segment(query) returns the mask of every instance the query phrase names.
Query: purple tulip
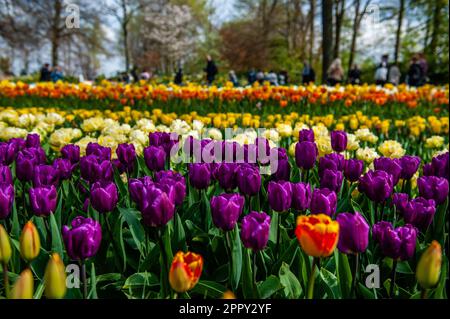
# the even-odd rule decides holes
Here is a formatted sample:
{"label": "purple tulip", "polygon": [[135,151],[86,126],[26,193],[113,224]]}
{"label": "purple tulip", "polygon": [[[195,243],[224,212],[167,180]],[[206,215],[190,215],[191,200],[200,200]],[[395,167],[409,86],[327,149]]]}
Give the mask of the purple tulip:
{"label": "purple tulip", "polygon": [[212,176],[210,164],[204,163],[190,163],[189,165],[188,163],[189,175],[189,180],[192,186],[197,189],[205,189],[210,185]]}
{"label": "purple tulip", "polygon": [[236,173],[237,183],[240,193],[251,196],[258,194],[260,190],[261,186],[261,176],[258,167],[254,165],[250,164],[240,164],[238,168]]}
{"label": "purple tulip", "polygon": [[333,216],[335,214],[337,206],[337,196],[335,192],[326,188],[322,189],[315,188],[312,194],[310,205],[310,210],[312,214],[325,214],[329,216]]}
{"label": "purple tulip", "polygon": [[111,159],[111,148],[102,146],[100,144],[89,142],[86,148],[86,156],[93,155],[97,157],[98,161],[110,161]]}
{"label": "purple tulip", "polygon": [[308,208],[309,208],[311,200],[311,188],[310,184],[300,182],[298,183],[291,183],[292,185],[292,201],[291,206],[292,208],[300,211],[304,211]]}
{"label": "purple tulip", "polygon": [[53,166],[49,165],[38,165],[34,167],[33,180],[33,185],[34,187],[45,186],[49,186],[51,185],[58,186],[59,178],[59,173]]}
{"label": "purple tulip", "polygon": [[167,155],[167,156],[171,156],[171,151],[174,146],[178,144],[178,140],[179,138],[177,134],[175,133],[157,132],[153,132],[149,134],[149,145],[152,146],[158,147],[162,147]]}
{"label": "purple tulip", "polygon": [[9,216],[11,212],[14,199],[14,187],[10,184],[0,184],[0,219],[4,219],[8,217]]}
{"label": "purple tulip", "polygon": [[34,167],[40,164],[44,164],[46,160],[45,153],[41,148],[26,148],[18,153],[16,161],[16,176],[21,182],[29,181],[33,179]]}
{"label": "purple tulip", "polygon": [[33,212],[36,216],[48,216],[55,211],[57,203],[57,191],[55,185],[43,185],[38,187],[30,188],[29,193],[30,201]]}
{"label": "purple tulip", "polygon": [[279,212],[283,212],[287,211],[290,207],[292,202],[292,186],[290,182],[283,181],[279,182],[274,182],[269,182],[267,191],[269,206],[275,211]]}
{"label": "purple tulip", "polygon": [[339,224],[339,235],[338,248],[342,253],[347,254],[355,254],[364,252],[367,248],[369,241],[369,231],[370,227],[365,219],[358,211],[354,213],[341,213],[337,215],[336,219]]}
{"label": "purple tulip", "polygon": [[327,188],[338,193],[341,188],[343,179],[343,174],[339,171],[334,171],[329,169],[325,169],[320,177],[320,188]]}
{"label": "purple tulip", "polygon": [[226,193],[217,196],[213,196],[210,201],[212,218],[215,226],[225,231],[231,231],[235,226],[239,217],[243,210],[245,200],[243,196],[237,193]]}
{"label": "purple tulip", "polygon": [[231,190],[237,187],[236,170],[237,172],[238,164],[234,163],[220,163],[214,173],[216,179],[217,179],[220,186],[221,187],[226,190]]}
{"label": "purple tulip", "polygon": [[262,165],[266,165],[269,163],[270,159],[271,150],[270,145],[268,139],[267,139],[263,137],[256,137],[254,145],[256,145],[257,157],[258,162]]}
{"label": "purple tulip", "polygon": [[380,246],[383,255],[395,259],[406,260],[411,258],[414,254],[416,245],[417,231],[415,227],[409,224],[394,229],[391,223],[385,221],[381,221],[374,225],[372,229],[373,238]]}
{"label": "purple tulip", "polygon": [[417,197],[406,204],[402,214],[405,221],[405,223],[411,224],[421,230],[426,231],[432,221],[436,211],[435,202],[433,199],[427,200],[421,197]]}
{"label": "purple tulip", "polygon": [[347,135],[345,131],[342,131],[336,130],[331,132],[331,143],[332,149],[336,152],[342,152],[346,150],[347,146]]}
{"label": "purple tulip", "polygon": [[76,216],[71,223],[71,229],[67,226],[63,226],[62,231],[62,235],[65,245],[67,253],[72,260],[83,260],[95,256],[100,246],[102,238],[102,231],[100,223],[90,218],[86,218],[82,216]]}
{"label": "purple tulip", "polygon": [[343,171],[345,164],[345,159],[343,155],[341,154],[335,153],[331,153],[333,154],[327,154],[319,159],[319,161],[318,172],[320,177],[326,169],[328,169],[334,171]]}
{"label": "purple tulip", "polygon": [[284,148],[276,148],[278,149],[274,149],[274,151],[271,155],[273,154],[271,161],[271,168],[272,176],[273,180],[278,181],[289,181],[290,179],[290,172],[291,168],[286,151]]}
{"label": "purple tulip", "polygon": [[408,194],[404,193],[394,193],[392,202],[395,206],[398,212],[399,210],[400,214],[403,214],[406,206],[409,200],[409,198]]}
{"label": "purple tulip", "polygon": [[343,168],[344,175],[347,180],[351,182],[355,182],[358,181],[364,169],[364,163],[362,160],[354,159],[349,159],[344,161],[344,170]]}
{"label": "purple tulip", "polygon": [[318,150],[317,145],[313,142],[304,141],[296,143],[295,152],[295,157],[296,165],[300,168],[307,170],[312,169],[315,165],[318,154]]}
{"label": "purple tulip", "polygon": [[155,181],[161,185],[166,185],[173,186],[175,190],[175,195],[174,199],[175,205],[181,205],[183,202],[186,195],[186,185],[185,178],[179,173],[169,170],[167,171],[160,171],[155,174]]}
{"label": "purple tulip", "polygon": [[164,190],[154,185],[148,185],[143,188],[143,195],[138,205],[140,210],[142,214],[144,224],[150,227],[160,227],[165,225],[173,218],[175,211],[174,194],[175,190],[172,186],[168,189]]}
{"label": "purple tulip", "polygon": [[80,161],[80,169],[81,177],[91,183],[94,183],[98,181],[113,181],[113,167],[111,162],[106,160],[100,161],[97,156],[93,155],[89,155],[81,158]]}
{"label": "purple tulip", "polygon": [[149,146],[144,149],[144,156],[145,162],[148,168],[153,171],[157,171],[164,170],[165,163],[166,159],[166,154],[163,148],[154,146]]}
{"label": "purple tulip", "polygon": [[17,156],[17,153],[25,148],[26,148],[26,143],[25,139],[21,138],[11,138],[8,142],[9,144],[13,144],[15,147],[15,151]]}
{"label": "purple tulip", "polygon": [[0,163],[0,185],[4,184],[11,185],[13,184],[13,180],[11,171],[9,167],[4,165],[1,165]]}
{"label": "purple tulip", "polygon": [[123,143],[125,144],[119,144],[117,149],[116,152],[118,159],[124,168],[129,173],[133,171],[136,158],[136,153],[135,148],[133,144],[127,144]]}
{"label": "purple tulip", "polygon": [[0,145],[0,165],[9,165],[15,160],[17,152],[16,153],[16,148],[15,144],[1,142]]}
{"label": "purple tulip", "polygon": [[417,182],[420,196],[426,199],[431,199],[435,200],[436,204],[439,205],[443,203],[447,199],[449,191],[449,183],[447,179],[441,177],[431,176],[421,176]]}
{"label": "purple tulip", "polygon": [[398,182],[400,178],[402,170],[402,168],[400,160],[395,158],[393,159],[386,157],[380,157],[374,160],[374,167],[376,171],[384,171],[392,176],[393,185],[395,186]]}
{"label": "purple tulip", "polygon": [[63,158],[58,158],[54,160],[53,164],[53,168],[57,171],[58,177],[59,179],[63,180],[70,179],[72,174],[73,166],[73,165],[70,161],[70,160]]}
{"label": "purple tulip", "polygon": [[423,170],[425,176],[434,176],[446,178],[448,181],[449,177],[449,152],[444,153],[433,158],[431,163],[424,165]]}
{"label": "purple tulip", "polygon": [[359,192],[363,193],[372,201],[379,203],[383,202],[390,197],[393,191],[393,187],[392,176],[384,171],[376,171],[370,170],[364,175],[360,177],[359,182],[358,188]]}
{"label": "purple tulip", "polygon": [[242,219],[241,232],[241,237],[244,247],[249,248],[256,252],[262,250],[266,247],[269,238],[270,224],[271,218],[264,212],[258,212],[252,211]]}
{"label": "purple tulip", "polygon": [[400,158],[400,164],[402,168],[401,171],[400,178],[404,179],[405,180],[411,179],[418,169],[421,161],[419,157],[417,156],[408,156],[406,155]]}
{"label": "purple tulip", "polygon": [[105,213],[110,212],[114,210],[117,204],[118,200],[118,195],[117,188],[115,184],[111,182],[95,182],[91,187],[90,202],[92,206],[96,210],[101,213]]}
{"label": "purple tulip", "polygon": [[314,132],[312,129],[303,129],[299,131],[299,141],[297,142],[302,142],[306,141],[310,142],[314,142],[315,139]]}
{"label": "purple tulip", "polygon": [[139,205],[139,204],[143,197],[144,193],[144,187],[146,187],[150,186],[154,184],[151,177],[149,176],[144,176],[144,177],[136,179],[135,178],[131,178],[128,183],[128,187],[131,199],[136,203]]}
{"label": "purple tulip", "polygon": [[61,152],[62,158],[67,159],[73,164],[77,164],[80,160],[80,148],[78,145],[72,144],[68,144],[61,148]]}
{"label": "purple tulip", "polygon": [[37,148],[41,146],[40,141],[40,136],[37,134],[28,134],[26,137],[25,144],[26,142],[26,148]]}

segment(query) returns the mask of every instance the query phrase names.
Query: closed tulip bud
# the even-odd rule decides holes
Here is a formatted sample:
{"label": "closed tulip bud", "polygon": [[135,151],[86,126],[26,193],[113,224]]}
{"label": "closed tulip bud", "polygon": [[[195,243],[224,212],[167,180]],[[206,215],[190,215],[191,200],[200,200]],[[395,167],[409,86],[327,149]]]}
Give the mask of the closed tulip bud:
{"label": "closed tulip bud", "polygon": [[332,131],[331,134],[331,141],[332,149],[337,152],[342,152],[346,150],[347,144],[347,135],[345,131]]}
{"label": "closed tulip bud", "polygon": [[57,200],[57,191],[54,185],[49,186],[43,186],[32,188],[30,188],[29,192],[30,202],[32,207],[33,213],[37,216],[48,216],[56,210]]}
{"label": "closed tulip bud", "polygon": [[67,159],[73,164],[77,164],[80,160],[80,147],[77,145],[71,144],[67,144],[69,145],[65,145],[61,150],[61,152],[62,158]]}
{"label": "closed tulip bud", "polygon": [[433,241],[430,245],[421,256],[417,265],[416,272],[416,277],[419,284],[425,289],[432,288],[438,283],[440,275],[442,259],[442,252],[441,245],[437,241]]}
{"label": "closed tulip bud", "polygon": [[148,168],[153,171],[159,171],[164,169],[166,158],[166,154],[163,148],[158,146],[149,146],[144,149],[144,156],[145,162]]}
{"label": "closed tulip bud", "polygon": [[341,188],[343,179],[343,174],[339,171],[335,171],[328,169],[326,169],[322,174],[320,177],[320,187],[323,188],[327,188],[338,193]]}
{"label": "closed tulip bud", "polygon": [[296,236],[303,251],[310,256],[317,257],[326,257],[332,254],[338,242],[339,236],[339,222],[331,220],[329,216],[321,214],[307,216],[302,215],[297,218],[297,227],[295,231]]}
{"label": "closed tulip bud", "polygon": [[261,177],[259,169],[257,166],[250,164],[240,164],[238,168],[236,173],[237,183],[240,193],[251,196],[256,195],[260,191],[261,185]]}
{"label": "closed tulip bud", "polygon": [[60,299],[64,298],[67,289],[66,286],[66,274],[64,264],[60,257],[57,253],[53,253],[50,258],[48,262],[46,267],[44,276],[45,288],[45,296],[50,299]]}
{"label": "closed tulip bud", "polygon": [[9,216],[11,212],[14,199],[14,188],[12,185],[8,184],[0,184],[0,219],[4,219],[8,217]]}
{"label": "closed tulip bud", "polygon": [[228,290],[224,292],[222,296],[222,299],[236,299],[236,297],[234,293],[232,291]]}
{"label": "closed tulip bud", "polygon": [[13,288],[11,292],[11,299],[31,299],[33,298],[34,288],[34,281],[33,276],[31,270],[28,268],[21,273],[19,277],[15,283]]}
{"label": "closed tulip bud", "polygon": [[133,171],[136,158],[136,153],[135,148],[133,144],[119,144],[119,145],[116,151],[117,156],[120,162],[125,168],[126,171],[131,172]]}
{"label": "closed tulip bud", "polygon": [[96,156],[99,162],[100,161],[110,161],[111,159],[111,148],[99,145],[98,143],[95,143],[89,142],[86,148],[86,154],[87,156],[92,155]]}
{"label": "closed tulip bud", "polygon": [[255,251],[259,251],[264,249],[267,244],[269,238],[270,224],[271,218],[264,212],[258,212],[252,211],[242,219],[241,237],[243,244],[246,248],[250,248]]}
{"label": "closed tulip bud", "polygon": [[300,168],[307,170],[312,169],[315,165],[318,154],[318,150],[317,146],[314,142],[305,141],[296,143],[295,152],[295,157],[296,165]]}
{"label": "closed tulip bud", "polygon": [[215,225],[219,228],[225,231],[231,231],[235,226],[237,222],[239,217],[242,213],[244,205],[245,200],[243,196],[239,194],[235,193],[227,193],[216,196],[213,196],[210,201],[212,218]]}
{"label": "closed tulip bud", "polygon": [[39,147],[40,145],[40,136],[37,134],[28,134],[25,141],[26,143],[26,147],[28,148],[35,147]]}
{"label": "closed tulip bud", "polygon": [[115,184],[111,182],[95,182],[91,187],[91,192],[90,201],[94,209],[101,213],[105,213],[110,212],[114,210],[117,204],[118,200],[118,195],[117,188]]}
{"label": "closed tulip bud", "polygon": [[32,221],[28,221],[23,228],[20,238],[20,253],[23,259],[30,262],[34,259],[39,255],[40,247],[41,247],[40,242],[40,238],[37,230]]}
{"label": "closed tulip bud", "polygon": [[396,158],[392,159],[387,157],[381,157],[374,160],[374,167],[376,171],[384,171],[392,176],[393,185],[395,186],[398,182],[401,176],[402,170],[402,166],[400,160]]}
{"label": "closed tulip bud", "polygon": [[11,171],[9,167],[0,163],[0,184],[6,184],[11,185],[13,184],[13,180]]}
{"label": "closed tulip bud", "polygon": [[2,225],[0,225],[0,263],[8,264],[9,260],[10,260],[12,251],[9,237],[6,231]]}
{"label": "closed tulip bud", "polygon": [[173,290],[179,293],[185,292],[193,288],[197,283],[201,275],[203,266],[203,260],[201,256],[197,254],[190,252],[186,253],[178,252],[175,256],[172,263],[169,274],[169,282]]}
{"label": "closed tulip bud", "polygon": [[423,176],[418,179],[417,183],[419,191],[419,195],[427,199],[431,199],[435,200],[436,204],[439,205],[443,203],[447,199],[449,191],[449,182],[444,178],[433,176]]}
{"label": "closed tulip bud", "polygon": [[279,182],[269,182],[267,191],[268,197],[269,206],[275,211],[279,212],[283,212],[287,211],[290,207],[292,202],[292,183],[283,181]]}
{"label": "closed tulip bud", "polygon": [[299,131],[299,142],[307,141],[310,142],[314,142],[314,131],[311,129],[303,129]]}
{"label": "closed tulip bud", "polygon": [[204,163],[194,163],[192,164],[188,164],[189,174],[189,180],[192,186],[197,189],[205,189],[210,185],[212,173],[211,172],[211,168],[210,164]]}
{"label": "closed tulip bud", "polygon": [[364,167],[364,163],[362,160],[354,159],[349,159],[344,161],[344,174],[345,178],[351,182],[357,182],[360,177],[363,171]]}

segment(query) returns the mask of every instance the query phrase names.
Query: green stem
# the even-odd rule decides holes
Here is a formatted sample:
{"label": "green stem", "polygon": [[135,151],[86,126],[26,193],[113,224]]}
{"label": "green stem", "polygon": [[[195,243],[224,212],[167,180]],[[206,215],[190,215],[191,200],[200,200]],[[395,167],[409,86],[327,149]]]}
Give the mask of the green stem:
{"label": "green stem", "polygon": [[[158,240],[160,248],[161,259],[162,261],[164,272],[161,272],[167,275],[169,274],[168,269],[168,264],[167,257],[164,245],[163,239],[162,239],[164,231],[164,225],[162,228],[158,229]],[[165,298],[167,295],[168,291],[167,276],[163,277],[165,278],[161,278],[163,297]]]}
{"label": "green stem", "polygon": [[307,294],[307,299],[313,299],[314,291],[315,273],[317,266],[318,261],[319,263],[319,258],[314,257],[312,267],[308,283]]}
{"label": "green stem", "polygon": [[395,284],[396,274],[397,263],[398,263],[397,259],[394,259],[393,262],[393,266],[391,276],[390,290],[389,294],[390,298],[393,298],[394,288]]}
{"label": "green stem", "polygon": [[357,279],[358,272],[359,266],[359,255],[357,252],[355,255],[355,267],[353,273],[351,289],[350,296],[353,296],[354,292],[356,298],[356,291],[355,291]]}
{"label": "green stem", "polygon": [[88,290],[87,281],[86,269],[85,260],[83,260],[79,263],[81,263],[82,281],[83,285],[83,299],[87,299],[88,294],[87,293]]}
{"label": "green stem", "polygon": [[3,276],[5,292],[5,295],[8,300],[9,297],[9,281],[8,272],[7,263],[5,262],[2,263],[3,271]]}
{"label": "green stem", "polygon": [[280,244],[280,234],[281,214],[277,213],[278,214],[277,225],[277,232],[276,249],[276,254],[279,258],[280,254],[279,250]]}
{"label": "green stem", "polygon": [[229,282],[229,286],[232,287],[231,280],[232,261],[232,249],[228,231],[225,232],[226,246],[225,244],[228,257],[228,264]]}
{"label": "green stem", "polygon": [[427,299],[427,289],[424,289],[424,287],[421,291],[421,299]]}
{"label": "green stem", "polygon": [[256,290],[257,276],[257,269],[256,262],[257,252],[255,251],[251,252],[253,253],[252,260],[253,258],[253,283]]}

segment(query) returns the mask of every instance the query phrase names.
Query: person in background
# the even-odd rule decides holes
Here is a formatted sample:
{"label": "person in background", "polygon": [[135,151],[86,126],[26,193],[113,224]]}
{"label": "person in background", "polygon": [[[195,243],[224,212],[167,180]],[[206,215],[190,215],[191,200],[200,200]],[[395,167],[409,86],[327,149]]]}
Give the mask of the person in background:
{"label": "person in background", "polygon": [[48,63],[45,63],[41,69],[40,72],[40,77],[39,81],[42,82],[47,82],[51,81],[51,73],[50,68]]}
{"label": "person in background", "polygon": [[131,75],[133,83],[137,83],[139,80],[138,74],[138,70],[137,66],[134,66],[131,71]]}
{"label": "person in background", "polygon": [[400,84],[401,74],[401,72],[397,63],[393,63],[390,68],[389,71],[388,82],[396,86]]}
{"label": "person in background", "polygon": [[204,70],[206,73],[206,77],[208,85],[210,85],[212,84],[214,80],[216,75],[217,75],[218,71],[217,67],[215,63],[212,59],[210,55],[207,55],[207,65],[205,69]]}
{"label": "person in background", "polygon": [[149,80],[151,76],[149,72],[147,71],[149,70],[144,69],[144,70],[139,76],[140,80],[148,81]]}
{"label": "person in background", "polygon": [[418,57],[417,56],[413,56],[411,60],[410,66],[407,75],[407,79],[406,81],[408,85],[415,87],[421,86],[424,82],[423,77],[423,72],[421,67],[418,61]]}
{"label": "person in background", "polygon": [[183,81],[183,72],[181,67],[179,67],[175,75],[174,82],[177,85],[182,85]]}
{"label": "person in background", "polygon": [[353,85],[359,85],[361,82],[361,70],[360,70],[358,65],[357,64],[353,64],[348,73],[348,82]]}
{"label": "person in background", "polygon": [[232,82],[234,87],[236,87],[240,86],[239,83],[239,81],[234,71],[235,70],[230,70],[229,73],[229,81]]}
{"label": "person in background", "polygon": [[278,81],[279,85],[288,85],[289,83],[289,76],[287,71],[285,70],[283,70],[279,72],[278,77]]}
{"label": "person in background", "polygon": [[248,73],[247,77],[248,83],[249,85],[253,85],[253,84],[256,80],[256,71],[253,69],[251,69]]}
{"label": "person in background", "polygon": [[256,74],[256,82],[257,80],[260,84],[264,84],[263,83],[265,79],[265,75],[263,71],[262,70],[258,70]]}
{"label": "person in background", "polygon": [[388,67],[386,62],[382,62],[377,68],[375,72],[375,77],[374,75],[376,85],[384,86],[387,82],[388,76]]}
{"label": "person in background", "polygon": [[63,75],[62,70],[60,66],[56,65],[57,66],[54,66],[52,71],[51,74],[51,80],[54,82],[58,82],[56,81],[61,80],[63,79]]}
{"label": "person in background", "polygon": [[303,84],[307,84],[315,82],[315,72],[311,65],[310,65],[308,61],[304,61],[304,64],[302,72],[302,82]]}
{"label": "person in background", "polygon": [[278,86],[278,77],[275,71],[271,70],[267,75],[267,79],[266,79],[270,84],[274,86]]}
{"label": "person in background", "polygon": [[344,77],[344,69],[343,71],[341,60],[337,57],[332,63],[328,69],[327,74],[327,79],[328,85],[333,86],[342,82]]}
{"label": "person in background", "polygon": [[425,54],[422,52],[418,54],[418,63],[420,66],[422,70],[423,76],[422,74],[423,82],[420,84],[424,85],[429,80],[428,77],[428,63],[426,59]]}

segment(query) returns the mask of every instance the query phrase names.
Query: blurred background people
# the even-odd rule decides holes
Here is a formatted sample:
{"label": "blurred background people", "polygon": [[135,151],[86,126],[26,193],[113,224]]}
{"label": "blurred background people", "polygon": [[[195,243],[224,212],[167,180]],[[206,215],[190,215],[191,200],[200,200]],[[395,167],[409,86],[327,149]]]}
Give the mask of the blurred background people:
{"label": "blurred background people", "polygon": [[388,82],[396,86],[400,84],[401,76],[401,72],[399,67],[397,63],[393,63],[390,68],[389,71],[388,78]]}
{"label": "blurred background people", "polygon": [[328,85],[333,86],[337,84],[342,83],[344,76],[344,69],[343,71],[341,60],[337,57],[331,64],[327,72],[327,81]]}
{"label": "blurred background people", "polygon": [[361,70],[360,70],[358,65],[357,64],[353,64],[348,73],[348,82],[353,85],[356,85],[361,83]]}
{"label": "blurred background people", "polygon": [[56,82],[63,79],[63,75],[62,70],[60,66],[57,65],[53,67],[51,74],[51,80],[54,82]]}
{"label": "blurred background people", "polygon": [[41,69],[40,72],[40,77],[39,81],[43,82],[47,82],[51,81],[51,72],[50,68],[49,63],[45,63]]}
{"label": "blurred background people", "polygon": [[210,55],[207,55],[207,64],[205,69],[204,70],[206,74],[206,76],[207,84],[210,85],[214,82],[215,76],[217,75],[218,71],[217,67],[215,63],[212,59]]}
{"label": "blurred background people", "polygon": [[302,83],[304,84],[308,84],[312,82],[315,82],[315,72],[314,70],[308,61],[304,61],[304,63],[302,73]]}

